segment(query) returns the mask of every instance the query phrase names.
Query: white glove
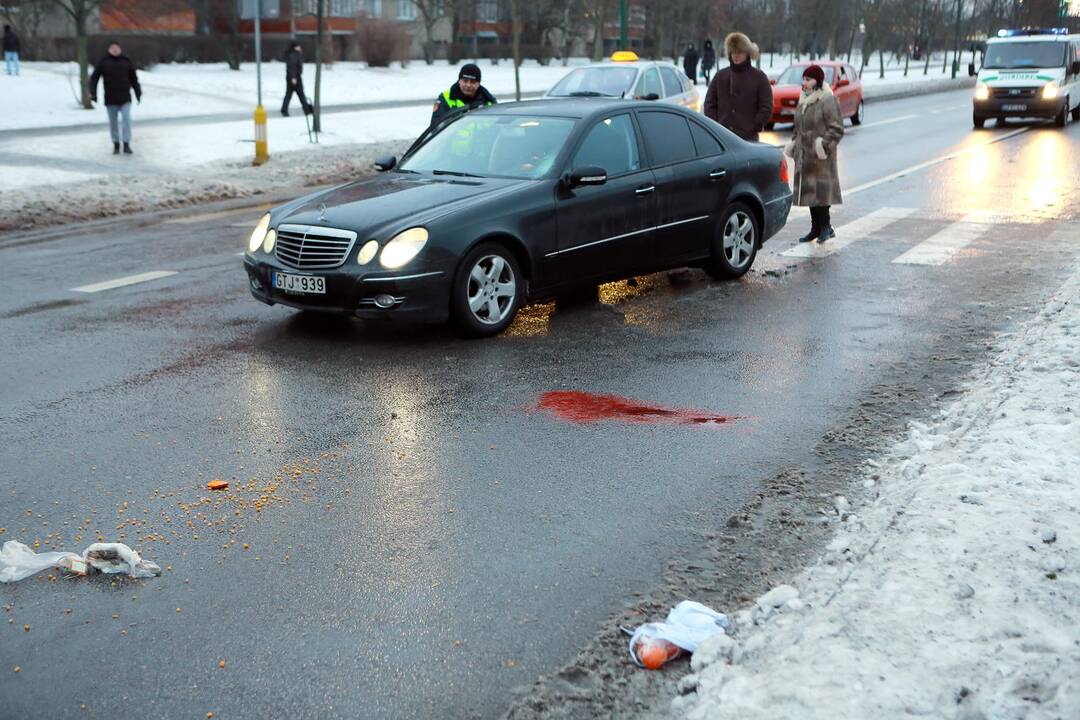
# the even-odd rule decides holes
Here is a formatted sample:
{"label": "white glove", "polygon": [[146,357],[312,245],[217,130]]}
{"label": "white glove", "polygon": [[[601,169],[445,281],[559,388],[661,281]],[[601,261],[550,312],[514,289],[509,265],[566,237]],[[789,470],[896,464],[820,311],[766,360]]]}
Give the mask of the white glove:
{"label": "white glove", "polygon": [[786,156],[792,158],[794,157],[794,140],[791,140],[784,145],[783,151]]}
{"label": "white glove", "polygon": [[827,159],[828,155],[825,149],[824,144],[823,138],[817,137],[814,142],[814,148],[818,159],[823,160]]}

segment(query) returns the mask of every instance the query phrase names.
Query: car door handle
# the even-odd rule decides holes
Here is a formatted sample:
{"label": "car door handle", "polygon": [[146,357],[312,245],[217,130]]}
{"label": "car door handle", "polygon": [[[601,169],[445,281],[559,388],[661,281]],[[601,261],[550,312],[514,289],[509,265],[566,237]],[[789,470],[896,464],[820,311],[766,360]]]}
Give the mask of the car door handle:
{"label": "car door handle", "polygon": [[716,180],[726,177],[727,171],[722,169],[718,169],[713,171],[709,173],[709,178]]}
{"label": "car door handle", "polygon": [[634,193],[640,196],[645,195],[651,193],[655,191],[655,185],[639,187]]}

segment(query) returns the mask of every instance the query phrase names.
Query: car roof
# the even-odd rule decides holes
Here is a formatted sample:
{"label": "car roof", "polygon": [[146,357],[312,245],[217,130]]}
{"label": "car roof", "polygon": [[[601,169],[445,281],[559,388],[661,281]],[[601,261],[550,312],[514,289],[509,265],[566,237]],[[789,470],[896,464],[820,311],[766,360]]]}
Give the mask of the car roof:
{"label": "car roof", "polygon": [[586,64],[572,69],[606,68],[627,66],[642,69],[653,67],[665,66],[678,69],[676,64],[664,61],[650,60],[639,60],[637,61],[605,61]]}
{"label": "car roof", "polygon": [[674,110],[694,114],[678,105],[666,104],[658,105],[656,101],[643,101],[615,98],[572,97],[574,98],[553,98],[504,103],[487,107],[475,112],[515,115],[523,115],[561,117],[580,119],[607,114],[616,111],[624,111],[628,109],[662,109],[668,111]]}
{"label": "car roof", "polygon": [[821,61],[802,61],[791,63],[788,67],[806,67],[815,64],[821,66],[831,66],[848,65],[847,61],[837,60],[823,60]]}

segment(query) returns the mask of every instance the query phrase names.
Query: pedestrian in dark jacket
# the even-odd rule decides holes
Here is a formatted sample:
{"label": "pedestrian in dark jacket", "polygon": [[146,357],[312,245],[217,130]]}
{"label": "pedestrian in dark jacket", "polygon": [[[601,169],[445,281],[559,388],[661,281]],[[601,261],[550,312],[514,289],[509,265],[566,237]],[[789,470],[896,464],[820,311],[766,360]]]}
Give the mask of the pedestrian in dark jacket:
{"label": "pedestrian in dark jacket", "polygon": [[90,100],[97,102],[97,86],[100,78],[104,83],[104,97],[109,119],[111,137],[113,142],[113,154],[119,154],[122,141],[124,154],[133,154],[130,146],[131,134],[131,94],[133,90],[137,101],[141,103],[142,90],[138,81],[134,63],[124,54],[118,42],[114,41],[109,44],[107,54],[97,63],[89,81]]}
{"label": "pedestrian in dark jacket", "polygon": [[684,71],[691,81],[696,84],[697,72],[699,57],[698,53],[693,43],[689,43],[683,58],[683,65]]}
{"label": "pedestrian in dark jacket", "polygon": [[773,100],[772,89],[767,77],[761,70],[752,66],[751,60],[757,56],[758,49],[745,34],[736,32],[728,35],[724,42],[730,65],[716,73],[709,86],[704,104],[704,114],[746,140],[757,141],[759,133],[771,117]]}
{"label": "pedestrian in dark jacket", "polygon": [[459,73],[458,81],[447,90],[440,94],[434,105],[431,120],[431,126],[443,119],[452,112],[466,108],[470,109],[497,104],[495,97],[485,88],[481,84],[481,71],[477,65],[470,63],[463,65]]}
{"label": "pedestrian in dark jacket", "polygon": [[295,93],[305,114],[311,114],[312,108],[304,93],[302,82],[303,57],[302,48],[299,42],[293,42],[285,54],[286,70],[286,92],[281,109],[282,116],[289,116],[288,109],[293,93]]}
{"label": "pedestrian in dark jacket", "polygon": [[709,40],[705,40],[701,63],[701,69],[706,85],[710,84],[711,75],[715,68],[716,64],[716,57],[713,43]]}
{"label": "pedestrian in dark jacket", "polygon": [[20,42],[18,36],[10,25],[4,25],[3,38],[2,44],[5,61],[5,70],[7,75],[20,75],[19,54],[21,50]]}
{"label": "pedestrian in dark jacket", "polygon": [[785,147],[785,153],[795,160],[794,203],[799,206],[809,206],[811,214],[811,230],[799,242],[817,241],[822,243],[836,236],[831,224],[830,206],[842,203],[837,164],[837,145],[845,134],[839,102],[826,82],[823,69],[817,65],[809,65],[803,73],[802,91],[795,114],[792,139]]}

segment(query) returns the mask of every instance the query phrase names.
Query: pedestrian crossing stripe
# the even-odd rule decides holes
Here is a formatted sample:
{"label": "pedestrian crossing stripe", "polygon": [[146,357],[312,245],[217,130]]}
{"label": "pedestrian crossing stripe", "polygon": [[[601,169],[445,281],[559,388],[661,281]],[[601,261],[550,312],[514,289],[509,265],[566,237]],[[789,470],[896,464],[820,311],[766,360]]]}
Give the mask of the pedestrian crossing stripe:
{"label": "pedestrian crossing stripe", "polygon": [[813,258],[828,256],[860,240],[916,213],[918,209],[910,208],[883,207],[836,228],[837,237],[824,243],[811,242],[800,244],[781,253],[784,257]]}
{"label": "pedestrian crossing stripe", "polygon": [[986,213],[971,213],[941,230],[893,260],[896,264],[930,265],[942,265],[990,229]]}

